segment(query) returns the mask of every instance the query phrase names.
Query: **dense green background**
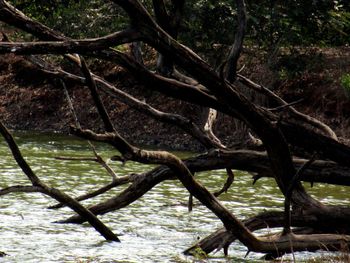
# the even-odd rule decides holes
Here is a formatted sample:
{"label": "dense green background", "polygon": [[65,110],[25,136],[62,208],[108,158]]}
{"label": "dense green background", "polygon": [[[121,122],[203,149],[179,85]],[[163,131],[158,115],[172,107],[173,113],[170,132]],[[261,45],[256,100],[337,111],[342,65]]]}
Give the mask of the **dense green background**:
{"label": "dense green background", "polygon": [[[307,45],[332,46],[349,44],[350,34],[350,1],[346,0],[334,1],[320,0],[306,1],[296,0],[279,1],[267,0],[259,1],[247,0],[248,20],[247,44],[256,45],[267,49],[272,49],[277,45],[287,46],[292,45]],[[66,0],[62,1],[52,0],[36,0],[32,1],[24,0],[9,1],[30,16],[66,34],[74,37],[97,36],[120,29],[127,24],[126,17],[115,4],[98,0],[86,1]],[[231,44],[234,38],[236,19],[235,1],[231,0],[222,1],[212,0],[187,0],[180,36],[181,40],[193,47],[198,46],[217,44]],[[143,1],[147,7],[151,8],[151,1]]]}

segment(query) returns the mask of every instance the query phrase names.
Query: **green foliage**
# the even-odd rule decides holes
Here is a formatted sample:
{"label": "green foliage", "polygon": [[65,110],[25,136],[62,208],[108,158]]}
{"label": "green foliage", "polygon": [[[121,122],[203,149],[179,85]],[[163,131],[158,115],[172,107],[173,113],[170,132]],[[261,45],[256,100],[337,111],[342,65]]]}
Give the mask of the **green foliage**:
{"label": "green foliage", "polygon": [[191,251],[193,257],[197,259],[201,259],[200,260],[208,258],[208,256],[200,247],[196,247],[195,249]]}
{"label": "green foliage", "polygon": [[50,27],[63,33],[68,36],[76,38],[83,37],[96,37],[120,30],[126,26],[128,22],[125,15],[118,6],[108,2],[97,0],[88,1],[88,0],[79,1],[75,0],[68,0],[62,1],[52,0],[48,1],[38,0],[31,1],[27,0],[12,0],[11,3],[29,16]]}
{"label": "green foliage", "polygon": [[[245,45],[258,47],[267,51],[268,57],[278,54],[280,47],[331,46],[336,46],[349,44],[350,34],[350,1],[346,0],[339,1],[331,0],[316,0],[312,1],[290,0],[285,1],[279,0],[264,0],[260,1],[246,0],[248,18]],[[179,38],[182,42],[198,52],[203,56],[215,63],[216,58],[213,58],[213,53],[219,57],[228,52],[226,48],[217,48],[231,45],[234,41],[237,23],[237,12],[234,0],[222,0],[218,1],[212,0],[188,0],[186,3],[185,12]],[[284,72],[289,75],[289,70],[285,68]]]}
{"label": "green foliage", "polygon": [[212,44],[217,43],[231,45],[234,38],[236,23],[236,13],[235,6],[229,1],[201,0],[197,1],[187,1],[187,4],[185,8],[184,20],[182,34],[182,40],[183,40],[193,46],[202,47],[200,46],[211,47]]}
{"label": "green foliage", "polygon": [[333,43],[341,45],[344,44],[349,44],[350,34],[350,12],[342,11],[334,12],[336,11],[332,11],[328,14],[330,15],[330,20],[327,26],[327,33],[328,37]]}
{"label": "green foliage", "polygon": [[[350,0],[316,0],[312,1],[290,0],[285,1],[279,0],[264,0],[260,1],[246,0],[248,15],[248,23],[246,44],[256,45],[271,52],[280,46],[286,47],[290,46],[323,45],[331,46],[348,44],[350,37]],[[60,0],[32,0],[12,0],[11,3],[27,14],[43,23],[72,37],[97,37],[120,29],[127,25],[127,17],[118,6],[109,1],[93,0]],[[235,0],[187,0],[185,8],[179,38],[185,44],[197,50],[210,50],[214,44],[229,45],[233,44],[237,22]],[[152,14],[152,0],[142,0],[148,9]],[[165,1],[167,5],[171,1]]]}
{"label": "green foliage", "polygon": [[350,73],[349,73],[342,75],[340,79],[341,86],[342,86],[348,97],[350,97]]}
{"label": "green foliage", "polygon": [[321,45],[343,45],[348,43],[350,36],[350,9],[346,1],[332,1],[326,0],[304,1],[289,0],[287,1],[274,1],[268,0],[256,2],[257,1],[247,0],[247,4],[249,11],[249,37],[257,40],[260,46],[270,49],[274,49],[276,45],[284,46]]}

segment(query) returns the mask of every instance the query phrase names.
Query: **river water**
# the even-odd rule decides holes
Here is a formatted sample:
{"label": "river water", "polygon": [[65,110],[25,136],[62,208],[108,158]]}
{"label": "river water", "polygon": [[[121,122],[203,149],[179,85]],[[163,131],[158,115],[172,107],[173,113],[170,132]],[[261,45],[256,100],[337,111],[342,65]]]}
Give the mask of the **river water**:
{"label": "river water", "polygon": [[[121,243],[107,242],[89,225],[56,224],[52,222],[73,215],[69,209],[49,210],[45,208],[55,203],[52,199],[40,194],[17,193],[0,197],[0,250],[9,255],[0,259],[0,262],[200,262],[190,257],[183,256],[182,252],[199,238],[204,237],[222,226],[219,220],[203,206],[196,205],[190,214],[185,206],[189,196],[179,182],[173,181],[166,181],[155,187],[141,199],[126,208],[99,217],[121,238]],[[49,184],[75,196],[95,189],[110,181],[109,177],[100,166],[92,162],[64,161],[53,159],[57,156],[91,157],[92,153],[86,142],[71,137],[55,134],[17,133],[15,137],[23,154],[39,177]],[[253,186],[251,176],[243,172],[236,172],[235,182],[228,192],[220,197],[221,201],[240,218],[251,216],[268,209],[282,209],[283,199],[272,179],[262,179]],[[28,180],[17,166],[4,141],[0,137],[0,188],[21,184],[29,184]],[[330,204],[349,204],[350,197],[345,188],[317,184],[312,188],[305,186],[311,193],[324,202]],[[221,250],[203,262],[260,262],[261,255],[252,252],[245,260],[246,249],[238,241],[231,245],[228,258],[224,258]],[[218,190],[225,182],[225,171],[220,170],[196,175],[198,180],[211,190]],[[118,175],[148,171],[150,166],[129,162],[123,166],[118,163],[111,163]],[[117,194],[126,186],[112,190],[108,193],[83,203],[85,204],[97,203]],[[106,158],[116,153],[113,149],[105,145],[99,144],[96,150]],[[305,253],[297,253],[297,258],[302,260],[315,256]],[[190,153],[175,153],[181,156],[188,156]]]}

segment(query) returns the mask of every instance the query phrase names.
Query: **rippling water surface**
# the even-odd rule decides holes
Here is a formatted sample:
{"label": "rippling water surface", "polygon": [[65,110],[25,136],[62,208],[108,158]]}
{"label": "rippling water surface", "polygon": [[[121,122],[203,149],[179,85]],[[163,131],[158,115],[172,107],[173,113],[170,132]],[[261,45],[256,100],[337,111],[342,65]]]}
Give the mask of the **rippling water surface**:
{"label": "rippling water surface", "polygon": [[[193,262],[193,258],[183,256],[182,252],[199,238],[204,237],[223,225],[212,213],[202,206],[196,205],[191,213],[187,212],[186,203],[189,195],[177,181],[166,181],[157,186],[139,200],[124,209],[101,216],[102,221],[110,227],[120,238],[122,243],[107,242],[88,225],[57,224],[52,222],[73,215],[69,209],[49,210],[45,208],[55,203],[52,199],[40,194],[12,194],[0,197],[0,251],[6,252],[8,256],[0,258],[0,262]],[[92,156],[87,143],[74,138],[55,134],[18,133],[16,138],[23,154],[39,177],[49,184],[75,196],[96,189],[111,180],[103,169],[95,163],[86,162],[54,160],[54,156]],[[270,208],[281,209],[283,199],[272,179],[262,179],[252,186],[251,175],[241,172],[236,172],[235,182],[228,192],[220,197],[221,201],[240,218],[250,216]],[[0,142],[0,188],[20,184],[29,184],[28,180],[17,166],[1,137]],[[345,188],[322,185],[316,185],[311,189],[306,185],[313,195],[325,202],[332,204],[349,204],[349,197]],[[261,255],[253,253],[243,260],[246,250],[238,241],[230,246],[230,259],[224,259],[221,250],[205,262],[258,262]],[[211,190],[218,190],[225,182],[225,171],[220,170],[207,173],[201,173],[196,177]],[[111,164],[118,175],[143,172],[149,170],[150,166],[129,162],[124,166],[117,163]],[[83,204],[97,203],[117,194],[127,186],[124,186],[88,201]],[[106,157],[116,154],[113,149],[105,145],[97,145],[97,151]],[[190,153],[175,153],[181,156],[188,156]],[[304,258],[306,254],[298,254],[298,258]]]}

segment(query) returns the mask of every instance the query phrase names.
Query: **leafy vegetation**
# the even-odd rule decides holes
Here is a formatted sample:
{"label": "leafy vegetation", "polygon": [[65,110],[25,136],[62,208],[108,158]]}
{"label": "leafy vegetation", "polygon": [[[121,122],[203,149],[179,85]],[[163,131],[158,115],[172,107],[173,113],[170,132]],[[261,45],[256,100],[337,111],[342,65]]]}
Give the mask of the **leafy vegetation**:
{"label": "leafy vegetation", "polygon": [[[254,43],[267,50],[273,50],[278,46],[326,45],[331,46],[348,44],[350,32],[350,5],[348,0],[338,1],[334,0],[298,1],[293,0],[283,1],[271,0],[257,1],[247,0],[248,23],[246,43]],[[62,1],[54,0],[47,1],[39,0],[12,0],[11,3],[24,12],[51,27],[73,37],[92,37],[105,34],[123,27],[127,22],[121,10],[115,5],[107,1],[96,0],[88,1],[66,0]],[[231,45],[234,37],[236,22],[236,13],[235,0],[201,0],[197,1],[189,0],[186,4],[184,19],[181,30],[182,34],[180,37],[183,42],[193,48],[210,48],[215,44]],[[150,10],[152,1],[143,1]]]}
{"label": "leafy vegetation", "polygon": [[290,45],[329,45],[333,46],[346,44],[349,38],[350,29],[349,4],[345,1],[329,1],[325,0],[311,1],[273,1],[270,0],[266,1],[259,1],[258,5],[255,1],[247,1],[250,15],[249,24],[249,36],[260,43],[259,44],[267,49],[272,49],[277,45],[289,46]]}
{"label": "leafy vegetation", "polygon": [[341,85],[343,88],[347,96],[350,97],[350,75],[349,73],[347,74],[342,75],[340,81]]}
{"label": "leafy vegetation", "polygon": [[[115,31],[124,27],[128,21],[126,19],[120,8],[112,3],[98,0],[89,1],[85,0],[80,1],[72,0],[58,1],[54,0],[48,1],[36,0],[32,1],[24,0],[15,0],[13,1],[9,1],[19,9],[31,17],[56,30],[60,31],[66,35],[74,38],[93,37],[101,36]],[[78,13],[77,10],[81,10]]]}

